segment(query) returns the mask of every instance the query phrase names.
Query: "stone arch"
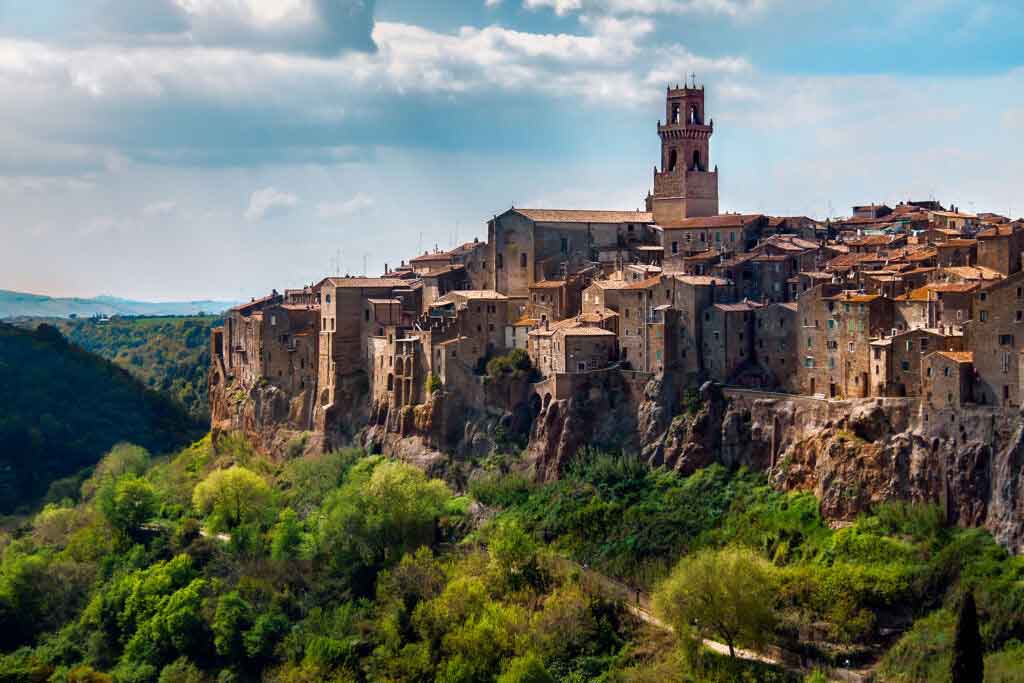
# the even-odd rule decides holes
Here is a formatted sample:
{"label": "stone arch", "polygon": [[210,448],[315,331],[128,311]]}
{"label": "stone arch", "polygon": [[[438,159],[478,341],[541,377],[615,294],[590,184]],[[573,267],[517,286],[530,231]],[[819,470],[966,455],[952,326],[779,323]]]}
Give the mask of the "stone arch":
{"label": "stone arch", "polygon": [[692,162],[693,170],[697,171],[701,170],[701,158],[699,150],[693,150]]}
{"label": "stone arch", "polygon": [[691,105],[689,115],[689,123],[694,124],[698,124],[700,123],[698,110],[696,105]]}
{"label": "stone arch", "polygon": [[669,152],[667,171],[672,173],[675,169],[678,161],[677,150],[672,148]]}
{"label": "stone arch", "polygon": [[677,103],[673,103],[672,107],[671,122],[672,124],[676,124],[680,123],[680,105]]}

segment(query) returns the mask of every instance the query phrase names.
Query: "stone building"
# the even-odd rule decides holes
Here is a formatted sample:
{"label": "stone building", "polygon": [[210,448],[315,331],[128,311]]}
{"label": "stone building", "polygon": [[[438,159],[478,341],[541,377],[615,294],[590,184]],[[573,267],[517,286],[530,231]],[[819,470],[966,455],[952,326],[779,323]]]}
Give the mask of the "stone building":
{"label": "stone building", "polygon": [[795,302],[772,303],[754,309],[754,341],[753,352],[757,367],[762,371],[759,386],[780,389],[784,391],[795,391],[797,387],[797,349],[798,307]]}
{"label": "stone building", "polygon": [[1021,256],[1024,251],[1024,229],[1018,223],[1011,223],[993,226],[977,233],[977,266],[988,268],[1004,275],[1009,275],[1021,270]]}
{"label": "stone building", "polygon": [[318,374],[319,406],[326,409],[334,404],[339,378],[367,371],[365,360],[368,356],[368,339],[379,327],[371,319],[374,314],[374,305],[367,304],[370,299],[390,300],[398,299],[404,302],[404,309],[414,314],[420,309],[419,303],[406,280],[394,278],[328,278],[322,284]]}
{"label": "stone building", "polygon": [[935,409],[959,408],[974,401],[973,394],[974,373],[973,362],[973,353],[968,351],[940,351],[929,354],[922,361],[922,397],[929,406]]}
{"label": "stone building", "polygon": [[664,256],[662,265],[666,273],[683,273],[685,269],[684,258],[709,251],[732,253],[741,252],[754,245],[767,222],[766,216],[758,214],[743,215],[739,214],[725,214],[721,215],[681,219],[670,225],[659,224],[653,229],[659,234]]}
{"label": "stone building", "polygon": [[666,89],[666,117],[664,125],[659,120],[657,129],[661,142],[661,158],[660,169],[654,168],[654,190],[647,200],[647,207],[658,225],[674,225],[686,218],[701,216],[715,216],[719,213],[717,168],[711,170],[709,150],[714,121],[705,119],[705,100],[703,87],[685,86]]}
{"label": "stone building", "polygon": [[704,369],[708,378],[724,383],[731,383],[743,368],[754,361],[754,335],[755,311],[762,308],[761,304],[749,302],[731,304],[717,303],[704,309],[702,335]]}
{"label": "stone building", "polygon": [[977,378],[974,387],[974,398],[978,403],[1000,405],[1020,405],[1019,355],[1024,348],[1024,271],[1018,271],[1005,279],[982,286],[974,293],[974,318],[965,325],[967,340],[966,348],[974,352],[973,363]]}
{"label": "stone building", "polygon": [[627,211],[594,211],[517,209],[513,208],[492,219],[488,224],[489,276],[489,288],[513,297],[528,297],[530,286],[539,281],[562,279],[601,262],[602,254],[621,263],[630,261],[633,247],[657,242],[651,232],[652,216],[649,212]]}
{"label": "stone building", "polygon": [[246,386],[251,386],[265,376],[267,370],[264,339],[266,332],[264,321],[264,311],[270,307],[280,305],[285,299],[275,291],[271,295],[234,307],[226,313],[222,332],[224,369],[227,377],[235,380]]}
{"label": "stone building", "polygon": [[553,323],[546,323],[529,333],[528,352],[535,368],[545,377],[562,373],[580,373],[604,368],[619,358],[615,333],[609,330],[588,325],[576,319],[566,319]]}
{"label": "stone building", "polygon": [[468,337],[478,341],[484,349],[484,355],[503,353],[506,349],[506,328],[520,318],[521,312],[514,309],[510,298],[493,290],[465,290],[448,293],[433,304],[431,315],[455,319],[459,335]]}
{"label": "stone building", "polygon": [[945,330],[920,328],[900,332],[891,336],[876,339],[870,342],[871,356],[871,396],[921,396],[922,359],[937,351],[959,351],[963,349],[963,335],[959,333],[949,333]]}
{"label": "stone building", "polygon": [[892,331],[894,317],[892,300],[885,297],[841,290],[840,286],[825,284],[803,293],[798,297],[798,318],[800,325],[797,344],[801,361],[798,373],[798,386],[801,393],[813,395],[822,394],[830,398],[849,398],[871,396],[869,342]]}

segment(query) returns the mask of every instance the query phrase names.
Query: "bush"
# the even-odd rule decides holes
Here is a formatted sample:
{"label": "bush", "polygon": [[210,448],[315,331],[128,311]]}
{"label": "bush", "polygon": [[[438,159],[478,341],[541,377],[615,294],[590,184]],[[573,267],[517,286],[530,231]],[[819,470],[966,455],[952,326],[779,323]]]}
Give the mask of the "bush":
{"label": "bush", "polygon": [[472,478],[469,484],[469,492],[472,497],[484,505],[502,507],[509,507],[525,501],[533,487],[531,483],[524,475],[517,473],[502,474],[497,472],[491,472]]}
{"label": "bush", "polygon": [[528,377],[533,369],[532,363],[527,352],[522,349],[514,349],[508,353],[491,359],[486,363],[486,373],[490,378],[495,379],[510,374],[513,378],[520,379]]}

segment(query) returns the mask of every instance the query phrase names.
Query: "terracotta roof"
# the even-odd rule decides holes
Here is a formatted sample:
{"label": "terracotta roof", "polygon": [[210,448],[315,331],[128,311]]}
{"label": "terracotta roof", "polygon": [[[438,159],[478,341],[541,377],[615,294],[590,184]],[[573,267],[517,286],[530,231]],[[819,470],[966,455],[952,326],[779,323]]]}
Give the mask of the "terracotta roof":
{"label": "terracotta roof", "polygon": [[582,327],[568,328],[563,330],[562,333],[565,336],[615,336],[615,332],[601,328],[588,326],[586,327]]}
{"label": "terracotta roof", "polygon": [[762,304],[754,302],[743,302],[739,303],[730,303],[732,304],[720,303],[714,304],[713,307],[719,310],[729,312],[747,312],[762,308]]}
{"label": "terracotta roof", "polygon": [[962,218],[973,219],[978,217],[973,214],[967,214],[955,212],[945,211],[930,211],[929,213],[930,215],[939,216],[950,218]]}
{"label": "terracotta roof", "polygon": [[698,286],[727,286],[732,284],[732,281],[726,278],[703,275],[674,275],[675,279],[683,283]]}
{"label": "terracotta roof", "polygon": [[409,264],[424,262],[445,261],[450,261],[451,255],[449,252],[434,252],[421,255],[408,260]]}
{"label": "terracotta roof", "polygon": [[847,290],[830,297],[823,297],[823,299],[843,302],[864,303],[875,301],[877,299],[882,298],[881,295],[875,294],[852,293]]}
{"label": "terracotta roof", "polygon": [[981,266],[959,266],[955,267],[945,267],[942,272],[953,274],[964,279],[989,281],[994,280],[1000,280],[1004,278],[1002,274],[992,269]]}
{"label": "terracotta roof", "polygon": [[938,351],[937,354],[961,364],[973,363],[973,352],[961,351]]}
{"label": "terracotta roof", "polygon": [[531,289],[535,288],[542,289],[556,289],[565,286],[565,281],[561,280],[542,280],[530,285]]}
{"label": "terracotta roof", "polygon": [[939,242],[934,246],[938,249],[953,247],[965,247],[974,246],[978,243],[975,239],[955,238],[950,238],[943,242]]}
{"label": "terracotta roof", "polygon": [[653,223],[653,213],[630,211],[576,210],[546,209],[512,209],[516,212],[535,222],[592,223]]}
{"label": "terracotta roof", "polygon": [[540,319],[525,316],[513,323],[513,327],[519,327],[528,326],[532,327],[540,323]]}
{"label": "terracotta roof", "polygon": [[867,235],[846,241],[847,244],[853,246],[885,246],[901,238],[887,235]]}
{"label": "terracotta roof", "polygon": [[250,309],[257,308],[262,306],[271,304],[276,300],[280,298],[280,295],[272,294],[267,296],[256,299],[246,303],[241,304],[230,309],[231,311],[244,312]]}
{"label": "terracotta roof", "polygon": [[360,277],[342,278],[333,278],[328,278],[328,282],[332,285],[338,288],[401,288],[406,287],[410,284],[405,280],[394,278],[364,278]]}
{"label": "terracotta roof", "polygon": [[655,277],[637,281],[617,280],[596,280],[592,283],[601,289],[610,290],[623,290],[646,289],[656,285],[660,283],[661,276]]}
{"label": "terracotta roof", "polygon": [[994,226],[981,231],[975,236],[979,239],[982,239],[1008,236],[1012,235],[1015,230],[1015,224],[1002,224],[1000,225]]}
{"label": "terracotta roof", "polygon": [[445,303],[452,303],[455,299],[472,300],[508,300],[507,296],[494,290],[458,290],[449,292],[435,302],[435,304]]}
{"label": "terracotta roof", "polygon": [[743,227],[765,217],[761,214],[722,214],[722,215],[702,217],[686,218],[669,225],[660,226],[665,230],[672,229],[707,228]]}
{"label": "terracotta roof", "polygon": [[581,321],[589,323],[600,322],[618,317],[618,313],[611,309],[602,307],[601,310],[591,313],[584,313],[578,316]]}
{"label": "terracotta roof", "polygon": [[366,301],[371,304],[384,304],[393,305],[402,303],[400,299],[394,298],[387,299],[375,298],[370,298]]}

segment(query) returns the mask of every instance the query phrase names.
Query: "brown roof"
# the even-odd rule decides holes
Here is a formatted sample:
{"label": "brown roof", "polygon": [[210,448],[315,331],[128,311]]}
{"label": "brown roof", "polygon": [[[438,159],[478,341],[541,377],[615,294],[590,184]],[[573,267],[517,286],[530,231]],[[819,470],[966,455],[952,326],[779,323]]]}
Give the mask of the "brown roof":
{"label": "brown roof", "polygon": [[714,304],[713,307],[719,310],[730,312],[748,312],[762,307],[762,304],[754,302],[743,302],[730,304],[722,303]]}
{"label": "brown roof", "polygon": [[400,299],[394,298],[387,299],[375,298],[370,298],[366,301],[371,304],[385,304],[389,305],[400,304],[402,303]]}
{"label": "brown roof", "polygon": [[576,210],[544,209],[512,209],[516,212],[535,222],[590,223],[653,223],[653,213],[633,211]]}
{"label": "brown roof", "polygon": [[428,253],[409,259],[408,262],[410,264],[422,262],[449,261],[451,257],[450,252],[442,252],[438,252]]}
{"label": "brown roof", "polygon": [[565,329],[562,333],[566,336],[615,336],[615,332],[601,328],[588,326],[586,327],[578,327]]}
{"label": "brown roof", "polygon": [[1013,224],[1003,224],[994,226],[981,231],[975,236],[979,239],[1011,236],[1016,228]]}
{"label": "brown roof", "polygon": [[674,224],[661,226],[664,229],[712,228],[741,227],[751,224],[764,217],[762,214],[722,214],[722,215],[702,217],[686,218],[673,223]]}
{"label": "brown roof", "polygon": [[434,304],[447,303],[451,303],[454,299],[477,300],[508,300],[507,296],[494,290],[455,290],[448,293],[438,299]]}
{"label": "brown roof", "polygon": [[544,289],[556,289],[565,286],[565,281],[559,280],[542,280],[530,285],[531,289],[535,288]]}
{"label": "brown roof", "polygon": [[328,282],[338,288],[401,288],[408,287],[409,283],[405,280],[394,278],[366,278],[362,277],[340,278],[333,278],[328,278]]}
{"label": "brown roof", "polygon": [[939,249],[954,247],[966,247],[975,246],[977,242],[973,239],[955,238],[950,238],[943,242],[939,242],[934,246]]}
{"label": "brown roof", "polygon": [[961,351],[938,351],[937,354],[961,364],[973,363],[973,352]]}
{"label": "brown roof", "polygon": [[683,283],[698,286],[728,286],[733,282],[726,278],[703,275],[674,275],[675,279]]}

